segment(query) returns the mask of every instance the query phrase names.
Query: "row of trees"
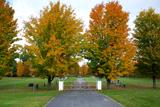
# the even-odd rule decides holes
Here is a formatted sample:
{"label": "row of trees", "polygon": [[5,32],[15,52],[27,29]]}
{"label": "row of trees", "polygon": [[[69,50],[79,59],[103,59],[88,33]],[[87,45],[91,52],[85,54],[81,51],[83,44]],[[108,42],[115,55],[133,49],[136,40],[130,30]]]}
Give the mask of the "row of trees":
{"label": "row of trees", "polygon": [[[85,75],[86,71],[91,71],[93,75],[97,76],[101,78],[106,78],[108,84],[113,80],[120,76],[126,76],[133,73],[133,71],[137,71],[143,75],[148,74],[153,77],[154,89],[156,86],[156,78],[158,77],[160,70],[159,61],[160,63],[160,14],[157,13],[152,9],[142,11],[137,17],[135,21],[135,26],[134,33],[132,39],[128,38],[129,34],[128,20],[129,13],[125,12],[122,7],[119,3],[114,1],[105,4],[103,3],[96,5],[92,10],[90,14],[90,20],[89,29],[84,33],[82,33],[83,29],[83,25],[81,20],[76,18],[74,11],[71,7],[66,5],[59,2],[54,3],[50,3],[50,5],[42,10],[38,18],[32,17],[29,22],[25,22],[24,32],[24,36],[29,44],[29,45],[24,47],[25,53],[28,56],[22,58],[21,62],[19,62],[19,66],[23,66],[25,65],[34,70],[35,70],[38,76],[48,77],[48,84],[51,85],[51,81],[56,77],[63,77],[70,74],[74,73],[74,71],[79,71],[78,68],[77,62],[83,58],[88,59],[88,66],[83,66],[81,69],[81,75]],[[0,3],[0,66],[0,72],[10,71],[13,65],[13,60],[15,57],[15,51],[17,48],[13,45],[12,45],[16,38],[17,33],[16,28],[16,20],[13,19],[14,11],[5,1],[6,0],[1,0]],[[25,69],[25,67],[19,67],[18,69],[19,75],[22,75],[21,71]]]}

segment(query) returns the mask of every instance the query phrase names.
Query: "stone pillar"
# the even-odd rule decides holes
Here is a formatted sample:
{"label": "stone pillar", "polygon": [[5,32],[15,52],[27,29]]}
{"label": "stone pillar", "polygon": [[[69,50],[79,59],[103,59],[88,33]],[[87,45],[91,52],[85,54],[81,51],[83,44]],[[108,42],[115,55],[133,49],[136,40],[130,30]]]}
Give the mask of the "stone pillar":
{"label": "stone pillar", "polygon": [[102,82],[103,81],[99,80],[97,82],[97,90],[102,90]]}
{"label": "stone pillar", "polygon": [[58,84],[59,90],[59,91],[63,91],[64,89],[64,82],[63,81],[59,81],[59,86]]}

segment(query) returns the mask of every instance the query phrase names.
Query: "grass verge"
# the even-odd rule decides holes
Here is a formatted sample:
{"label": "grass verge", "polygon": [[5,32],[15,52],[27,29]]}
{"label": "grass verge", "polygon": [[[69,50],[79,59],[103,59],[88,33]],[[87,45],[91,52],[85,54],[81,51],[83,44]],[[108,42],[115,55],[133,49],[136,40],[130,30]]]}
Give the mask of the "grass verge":
{"label": "grass verge", "polygon": [[[126,107],[159,107],[160,103],[160,88],[154,89],[152,89],[152,80],[148,78],[119,78],[120,81],[126,84],[126,88],[115,88],[113,89],[100,91],[100,93],[101,93],[112,98],[120,103]],[[158,79],[157,81],[157,85],[159,88],[160,84],[160,82]]]}
{"label": "grass verge", "polygon": [[[52,88],[50,89],[49,90],[47,86],[44,86],[44,83],[48,81],[46,79],[36,78],[2,78],[4,79],[0,80],[0,107],[43,107],[49,100],[50,99],[55,96],[59,94],[59,93],[56,89],[55,91],[56,79],[52,82]],[[33,90],[33,88],[29,87],[28,86],[29,83],[34,83],[39,84],[39,88]]]}
{"label": "grass verge", "polygon": [[126,107],[159,107],[160,103],[160,91],[159,89],[153,90],[155,89],[124,89],[122,90],[107,90],[101,91],[101,93],[110,97],[114,99]]}

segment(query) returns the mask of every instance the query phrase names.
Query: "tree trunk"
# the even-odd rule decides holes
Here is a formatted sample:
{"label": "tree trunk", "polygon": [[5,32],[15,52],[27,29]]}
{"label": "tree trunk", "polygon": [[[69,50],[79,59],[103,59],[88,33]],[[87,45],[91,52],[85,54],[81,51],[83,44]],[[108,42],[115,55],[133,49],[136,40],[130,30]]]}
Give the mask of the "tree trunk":
{"label": "tree trunk", "polygon": [[106,77],[107,85],[107,89],[111,89],[111,80]]}
{"label": "tree trunk", "polygon": [[54,78],[54,76],[48,75],[48,87],[50,88],[51,87],[51,83]]}
{"label": "tree trunk", "polygon": [[153,75],[152,79],[153,81],[153,88],[156,89],[156,76]]}
{"label": "tree trunk", "polygon": [[51,77],[52,76],[48,75],[48,87],[51,87],[51,81],[52,83]]}
{"label": "tree trunk", "polygon": [[152,74],[153,72],[152,76],[153,84],[153,88],[156,89],[156,73],[155,68],[155,64],[152,64]]}

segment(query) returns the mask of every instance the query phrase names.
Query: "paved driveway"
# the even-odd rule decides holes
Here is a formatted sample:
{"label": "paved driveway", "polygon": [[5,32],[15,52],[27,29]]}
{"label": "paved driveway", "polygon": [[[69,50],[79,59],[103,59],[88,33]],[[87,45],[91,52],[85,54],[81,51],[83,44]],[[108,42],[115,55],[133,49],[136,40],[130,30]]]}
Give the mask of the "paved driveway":
{"label": "paved driveway", "polygon": [[113,101],[108,98],[107,98],[102,95],[97,93],[98,92],[90,91],[69,91],[65,93],[56,97],[51,101],[48,103],[47,107],[122,107],[121,105]]}

